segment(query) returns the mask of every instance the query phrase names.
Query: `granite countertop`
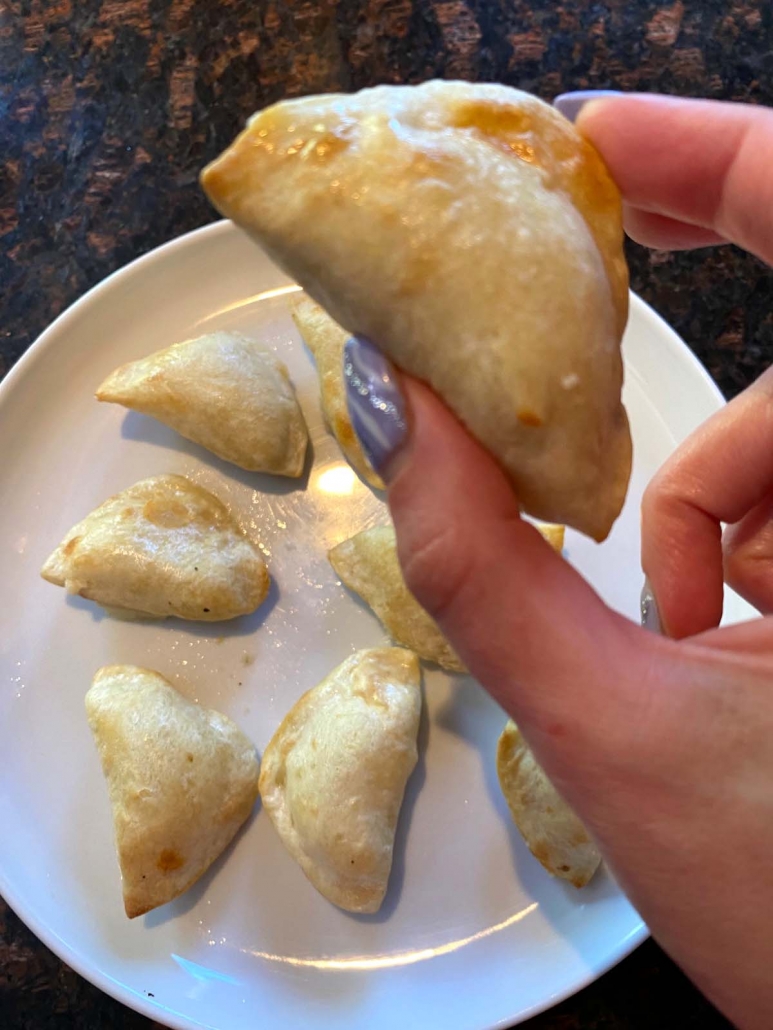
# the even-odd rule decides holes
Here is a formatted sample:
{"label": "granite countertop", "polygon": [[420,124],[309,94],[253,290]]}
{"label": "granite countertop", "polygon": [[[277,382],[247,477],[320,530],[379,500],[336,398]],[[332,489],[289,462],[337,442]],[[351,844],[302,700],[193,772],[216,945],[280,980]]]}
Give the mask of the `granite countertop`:
{"label": "granite countertop", "polygon": [[[318,91],[349,90],[384,82],[418,82],[433,76],[507,82],[549,98],[564,90],[591,87],[657,91],[773,104],[773,12],[765,0],[677,0],[668,4],[627,0],[219,0],[0,0],[0,223],[0,378],[49,322],[85,290],[139,254],[215,218],[197,186],[197,170],[226,145],[252,111],[278,99]],[[683,255],[651,253],[629,246],[633,287],[676,327],[730,397],[765,369],[773,352],[772,274],[758,261],[729,247]],[[526,1025],[534,1030],[709,1030],[730,1025],[711,1009],[655,944],[649,942],[597,983]],[[6,1030],[56,1027],[138,1030],[155,1025],[107,998],[56,959],[0,901],[0,1025]]]}

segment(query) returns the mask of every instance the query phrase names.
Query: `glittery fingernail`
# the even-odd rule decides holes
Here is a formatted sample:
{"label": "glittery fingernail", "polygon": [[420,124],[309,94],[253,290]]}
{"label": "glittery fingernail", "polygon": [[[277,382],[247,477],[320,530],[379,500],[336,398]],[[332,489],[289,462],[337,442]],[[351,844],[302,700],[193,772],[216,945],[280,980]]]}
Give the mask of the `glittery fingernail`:
{"label": "glittery fingernail", "polygon": [[347,341],[344,351],[344,374],[346,385],[348,409],[352,425],[369,462],[382,479],[391,460],[405,442],[407,435],[406,402],[399,388],[394,368],[370,341],[361,337],[352,337]]}
{"label": "glittery fingernail", "polygon": [[564,93],[558,96],[553,100],[553,106],[565,117],[571,122],[575,122],[581,110],[588,102],[622,95],[619,91],[611,90],[585,90]]}
{"label": "glittery fingernail", "polygon": [[648,580],[646,578],[642,589],[640,601],[641,623],[644,628],[660,635],[663,631],[657,603]]}

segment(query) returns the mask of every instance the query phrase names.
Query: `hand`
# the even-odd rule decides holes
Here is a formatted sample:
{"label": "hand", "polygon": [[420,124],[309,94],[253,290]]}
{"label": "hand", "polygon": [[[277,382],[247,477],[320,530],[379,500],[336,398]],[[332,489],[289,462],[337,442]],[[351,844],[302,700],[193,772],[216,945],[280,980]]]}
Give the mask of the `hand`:
{"label": "hand", "polygon": [[[643,560],[666,628],[673,639],[647,633],[606,607],[589,585],[520,518],[518,502],[501,470],[425,385],[397,375],[372,346],[356,342],[348,351],[362,382],[390,404],[374,406],[350,395],[354,425],[386,481],[405,579],[422,604],[432,613],[474,675],[516,720],[552,779],[592,830],[617,878],[662,944],[715,1003],[743,1028],[768,1028],[773,1010],[773,927],[768,916],[773,894],[773,626],[767,618],[719,630],[723,569],[735,588],[766,611],[773,598],[767,572],[773,545],[766,501],[773,483],[773,381],[769,375],[712,419],[665,467],[645,494]],[[731,239],[762,256],[773,256],[773,216],[768,216],[768,158],[773,150],[773,111],[652,97],[619,98],[592,103],[583,110],[578,125],[599,147],[629,203],[628,222],[635,236],[653,245],[694,246]],[[736,523],[722,547],[720,520]]]}
{"label": "hand", "polygon": [[[765,614],[773,609],[773,381],[769,372],[693,435],[655,477],[644,498],[642,563],[656,599],[663,628],[673,637],[682,638],[717,626],[722,615],[722,579]],[[637,242],[660,249],[682,249],[731,241],[773,264],[773,182],[768,172],[773,155],[773,112],[768,108],[635,95],[584,106],[577,125],[599,149],[625,196],[626,230]],[[721,522],[732,524],[723,541]]]}

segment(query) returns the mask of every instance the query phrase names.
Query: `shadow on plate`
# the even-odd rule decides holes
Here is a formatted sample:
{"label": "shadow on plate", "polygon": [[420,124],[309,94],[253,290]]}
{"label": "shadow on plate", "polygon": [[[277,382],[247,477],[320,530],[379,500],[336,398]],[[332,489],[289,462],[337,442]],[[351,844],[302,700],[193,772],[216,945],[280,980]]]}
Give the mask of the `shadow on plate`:
{"label": "shadow on plate", "polygon": [[284,495],[307,489],[314,460],[314,446],[310,440],[302,475],[298,478],[294,478],[247,471],[218,457],[203,447],[188,440],[169,427],[148,416],[129,410],[122,423],[121,434],[123,439],[141,442],[164,448],[170,451],[191,456],[229,479],[234,480],[251,489],[265,494]]}

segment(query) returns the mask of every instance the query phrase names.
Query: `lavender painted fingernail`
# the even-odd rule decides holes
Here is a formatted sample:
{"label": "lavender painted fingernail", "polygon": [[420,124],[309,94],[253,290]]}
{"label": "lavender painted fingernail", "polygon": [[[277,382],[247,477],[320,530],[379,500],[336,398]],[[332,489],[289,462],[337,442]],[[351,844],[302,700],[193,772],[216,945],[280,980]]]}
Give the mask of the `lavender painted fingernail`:
{"label": "lavender painted fingernail", "polygon": [[589,101],[621,96],[620,91],[610,90],[584,90],[565,93],[558,96],[553,100],[553,106],[565,117],[571,122],[575,122],[581,110]]}
{"label": "lavender painted fingernail", "polygon": [[640,601],[641,623],[644,628],[658,634],[662,634],[662,626],[657,603],[648,580],[646,578],[642,589]]}
{"label": "lavender painted fingernail", "polygon": [[348,409],[353,428],[372,467],[383,478],[384,470],[405,441],[407,434],[406,403],[398,385],[395,369],[370,341],[361,337],[352,337],[347,341],[344,351],[344,375],[346,384]]}

